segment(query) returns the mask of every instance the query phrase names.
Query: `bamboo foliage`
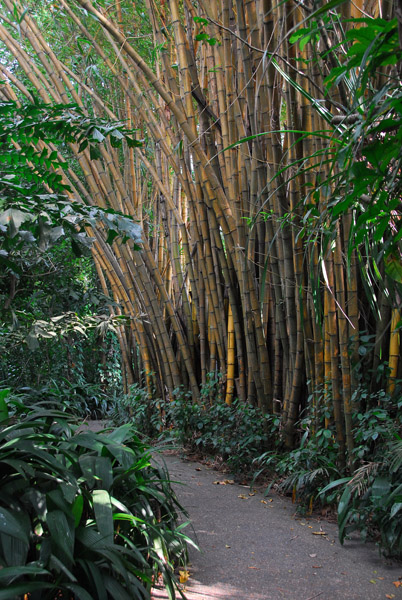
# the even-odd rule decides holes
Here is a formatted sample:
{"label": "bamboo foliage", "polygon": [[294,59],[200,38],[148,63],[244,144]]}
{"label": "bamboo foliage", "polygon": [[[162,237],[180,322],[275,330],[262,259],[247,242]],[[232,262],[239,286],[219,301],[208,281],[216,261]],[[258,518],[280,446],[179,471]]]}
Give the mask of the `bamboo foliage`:
{"label": "bamboo foliage", "polygon": [[[341,462],[353,449],[352,397],[358,386],[356,371],[360,332],[357,260],[354,252],[347,271],[345,255],[351,224],[351,215],[338,221],[333,243],[305,234],[306,223],[326,212],[326,198],[314,196],[315,183],[330,175],[323,153],[334,130],[329,123],[348,93],[342,86],[324,99],[324,81],[335,55],[328,50],[337,44],[338,27],[328,34],[319,18],[320,38],[318,48],[311,40],[302,50],[288,41],[291,34],[305,24],[313,8],[291,0],[279,4],[264,0],[192,0],[93,2],[89,0],[61,1],[52,7],[54,23],[66,18],[70,32],[87,43],[91,60],[98,62],[109,79],[109,88],[86,76],[83,58],[66,64],[54,40],[48,41],[33,7],[26,13],[22,1],[1,0],[0,39],[8,57],[19,65],[17,71],[0,62],[2,97],[31,97],[32,90],[46,103],[74,102],[94,114],[122,120],[144,140],[143,148],[119,153],[106,143],[98,160],[91,161],[88,151],[69,148],[77,166],[66,173],[77,201],[122,211],[143,225],[143,252],[117,240],[107,245],[104,230],[94,231],[93,255],[103,288],[131,320],[131,328],[122,328],[119,334],[127,387],[134,379],[130,358],[133,346],[138,347],[148,389],[155,383],[161,395],[170,397],[179,385],[189,386],[196,402],[209,371],[223,374],[228,405],[234,396],[281,415],[288,447],[292,446],[298,420],[310,394],[318,428],[323,408],[318,398],[327,397],[330,416],[321,426],[335,424]],[[148,36],[154,46],[151,55],[133,38],[131,22],[139,3],[147,16]],[[399,338],[396,329],[399,307],[394,307],[389,350],[391,391],[398,372]],[[373,9],[366,4],[345,2],[341,11],[344,16]],[[309,60],[314,53],[326,50],[329,58],[321,62]],[[25,16],[17,26],[14,12]],[[334,9],[331,16],[336,24],[339,14]],[[320,134],[300,136],[299,130]],[[320,111],[310,98],[319,98]]]}

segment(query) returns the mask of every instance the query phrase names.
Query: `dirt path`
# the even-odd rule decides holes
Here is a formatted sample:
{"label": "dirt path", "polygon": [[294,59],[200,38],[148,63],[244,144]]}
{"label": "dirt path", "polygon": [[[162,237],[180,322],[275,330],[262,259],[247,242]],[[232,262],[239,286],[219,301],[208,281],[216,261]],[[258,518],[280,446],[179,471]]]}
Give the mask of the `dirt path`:
{"label": "dirt path", "polygon": [[[377,548],[373,545],[366,545],[357,540],[347,541],[343,547],[338,542],[336,525],[312,518],[306,519],[295,516],[295,507],[285,498],[273,495],[265,499],[260,492],[250,497],[248,488],[237,485],[213,483],[229,477],[198,463],[185,462],[174,456],[163,456],[180,500],[189,513],[202,553],[190,550],[190,577],[186,585],[187,600],[331,600],[341,599],[356,600],[402,599],[402,589],[393,584],[402,574],[402,564],[393,564],[379,556]],[[154,595],[155,600],[168,598],[164,590],[155,590]]]}

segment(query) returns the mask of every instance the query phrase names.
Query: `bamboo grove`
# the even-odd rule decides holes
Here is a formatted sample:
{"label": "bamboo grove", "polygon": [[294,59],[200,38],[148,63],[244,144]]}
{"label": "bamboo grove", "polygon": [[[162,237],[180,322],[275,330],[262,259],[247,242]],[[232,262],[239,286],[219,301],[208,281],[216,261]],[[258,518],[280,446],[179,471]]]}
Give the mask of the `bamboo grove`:
{"label": "bamboo grove", "polygon": [[[105,141],[99,157],[92,160],[88,149],[66,148],[70,167],[62,174],[72,189],[71,201],[117,210],[139,222],[143,230],[141,251],[118,237],[111,245],[102,227],[91,230],[93,257],[104,293],[114,300],[112,311],[131,319],[119,332],[126,387],[145,376],[147,386],[168,401],[179,386],[191,390],[194,403],[210,372],[221,374],[227,404],[237,397],[281,417],[286,446],[292,447],[300,414],[308,404],[319,422],[333,423],[342,461],[353,448],[352,413],[357,409],[361,370],[376,369],[381,361],[389,361],[388,375],[382,383],[392,390],[399,375],[399,300],[380,285],[375,290],[377,312],[366,298],[357,249],[348,247],[354,215],[350,209],[331,222],[328,243],[324,235],[328,206],[322,183],[330,176],[336,147],[336,120],[349,115],[353,101],[350,89],[341,82],[325,91],[325,78],[342,60],[344,34],[350,18],[394,17],[393,2],[309,2],[257,0],[115,0],[111,1],[67,0],[28,2],[1,0],[0,35],[1,42],[0,93],[2,100],[39,99],[45,103],[76,103],[91,115],[124,122],[143,146],[118,151]],[[296,43],[294,34],[315,22],[315,32],[305,43]],[[361,350],[363,335],[372,341],[370,351]]]}

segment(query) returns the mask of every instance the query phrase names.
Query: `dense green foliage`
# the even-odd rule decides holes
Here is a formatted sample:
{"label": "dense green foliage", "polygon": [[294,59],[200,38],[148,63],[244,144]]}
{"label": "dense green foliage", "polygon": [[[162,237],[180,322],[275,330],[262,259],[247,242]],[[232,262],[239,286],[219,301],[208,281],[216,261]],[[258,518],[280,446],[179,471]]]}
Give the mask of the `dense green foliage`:
{"label": "dense green foliage", "polygon": [[[119,123],[112,125],[95,117],[87,95],[88,114],[76,104],[48,106],[34,100],[20,108],[14,103],[0,104],[0,260],[4,268],[0,285],[4,308],[1,315],[1,377],[7,385],[35,388],[23,391],[28,399],[59,403],[81,415],[110,415],[119,425],[128,421],[144,434],[154,437],[164,432],[192,450],[219,457],[239,473],[252,467],[259,473],[272,475],[279,489],[292,494],[308,512],[318,500],[338,504],[341,542],[353,528],[377,539],[386,553],[401,555],[402,507],[402,474],[399,458],[402,425],[398,382],[401,372],[399,344],[391,378],[389,330],[391,312],[400,311],[402,274],[400,205],[402,154],[401,46],[397,19],[366,18],[343,22],[336,2],[316,9],[299,29],[291,27],[292,13],[287,15],[291,32],[287,57],[293,70],[285,73],[283,63],[264,51],[269,77],[283,77],[277,88],[283,91],[277,123],[283,149],[273,156],[269,150],[275,140],[271,131],[255,131],[257,120],[243,123],[245,137],[237,142],[234,117],[228,146],[213,135],[218,122],[202,123],[211,107],[220,105],[211,88],[202,90],[202,114],[195,126],[212,134],[202,147],[215,171],[208,176],[222,195],[248,171],[234,172],[242,157],[228,154],[243,142],[250,164],[270,155],[269,176],[254,172],[241,191],[243,209],[252,189],[252,209],[238,215],[226,230],[220,217],[238,200],[229,195],[214,215],[221,198],[208,195],[209,187],[193,169],[202,154],[191,154],[187,137],[180,138],[180,123],[171,121],[173,102],[153,107],[144,126],[147,159],[156,161],[152,177],[133,160],[129,191],[140,203],[150,250],[145,260],[130,255],[126,267],[119,249],[109,263],[122,269],[109,286],[124,287],[119,306],[140,323],[135,343],[150,343],[145,356],[157,373],[160,397],[151,398],[138,381],[123,398],[115,322],[106,315],[111,303],[99,293],[88,259],[75,260],[65,246],[70,242],[76,254],[90,254],[87,226],[100,226],[101,236],[110,246],[118,235],[138,249],[139,227],[116,210],[78,203],[66,169],[73,164],[79,180],[86,181],[77,156],[87,149],[90,160],[101,162],[100,143],[111,151],[97,171],[103,204],[110,201],[121,172],[129,171],[127,150],[141,144]],[[130,122],[133,117],[133,98],[120,95],[131,66],[112,72],[106,59],[114,55],[110,37],[102,60],[94,49],[102,28],[98,19],[85,12],[89,40],[75,33],[71,22],[60,33],[53,28],[56,16],[70,17],[55,5],[51,13],[42,1],[32,10],[42,27],[50,27],[49,39],[68,65],[119,114],[130,104]],[[197,67],[170,63],[170,43],[183,47],[163,8],[163,31],[146,20],[146,6],[140,1],[121,13],[127,39],[132,38],[137,24],[143,35],[137,48],[154,73],[162,72],[165,61],[174,96],[185,89],[184,72],[198,80]],[[218,372],[226,368],[228,305],[237,309],[236,349],[240,355],[232,378],[243,375],[243,401],[223,402]],[[194,20],[195,41],[212,53],[224,40],[226,57],[236,48],[208,19],[187,14],[186,33],[190,42]],[[159,114],[160,129],[174,148],[165,164],[160,142],[151,141],[154,116]],[[272,106],[257,99],[259,91],[247,89],[248,106],[237,112],[251,115],[254,103],[270,115]],[[188,195],[180,210],[188,221],[164,234],[174,220],[170,209]],[[197,291],[196,281],[211,276],[217,299]],[[269,95],[255,57],[249,57],[243,66],[252,58],[256,87]],[[232,270],[234,255],[245,247],[244,272]],[[209,255],[199,250],[213,246],[211,267],[190,276]],[[276,378],[275,394],[260,382],[270,369]],[[134,362],[133,339],[128,327],[126,360]],[[302,131],[303,123],[314,124],[314,110],[325,127]],[[191,230],[195,215],[202,217],[207,232]],[[191,235],[187,258],[182,262],[186,229]],[[192,393],[174,386],[192,378]],[[307,85],[302,70],[324,83]],[[304,101],[301,119],[290,105]],[[251,299],[248,271],[258,291]],[[218,327],[208,339],[214,311]],[[116,175],[104,174],[115,158]],[[240,220],[241,237],[230,239]],[[172,365],[171,384],[162,380]],[[217,368],[206,380],[206,365]],[[166,199],[171,188],[175,191],[167,209]],[[269,401],[275,414],[263,413]],[[70,144],[79,145],[78,155],[72,154]],[[225,160],[234,173],[223,172]],[[142,78],[136,93],[147,87]],[[237,90],[231,89],[232,109]],[[261,138],[270,142],[258,149]],[[260,324],[252,320],[259,311]],[[197,362],[202,357],[202,377]],[[114,9],[105,1],[100,7]],[[267,353],[267,361],[256,364]]]}
{"label": "dense green foliage", "polygon": [[82,246],[90,248],[93,241],[86,235],[85,226],[95,225],[99,220],[106,227],[110,243],[118,235],[133,239],[136,244],[140,241],[140,227],[130,219],[113,210],[87,206],[75,201],[71,184],[66,181],[63,172],[69,165],[57,151],[60,146],[65,149],[67,144],[77,144],[81,152],[89,146],[92,160],[100,156],[99,144],[108,138],[113,147],[120,147],[123,139],[132,147],[140,145],[121,124],[111,124],[100,119],[90,119],[76,104],[51,106],[37,102],[24,104],[19,107],[16,102],[2,102],[0,106],[0,261],[19,275],[20,269],[16,255],[24,249],[33,247],[41,252],[67,233],[77,255],[82,254]]}
{"label": "dense green foliage", "polygon": [[159,465],[152,465],[149,449],[135,434],[130,425],[98,433],[76,428],[70,413],[49,407],[47,402],[34,402],[34,406],[24,406],[15,396],[9,401],[10,415],[5,401],[8,391],[3,389],[0,398],[1,423],[0,442],[0,517],[0,599],[7,599],[30,592],[30,598],[45,599],[78,597],[82,600],[97,599],[147,599],[153,583],[161,572],[171,598],[175,597],[173,563],[186,560],[185,538],[177,524],[177,512],[180,508],[172,491],[167,472]]}
{"label": "dense green foliage", "polygon": [[[8,270],[0,279],[0,298],[3,308],[0,313],[0,381],[16,390],[22,390],[29,395],[37,394],[39,398],[62,402],[74,409],[77,416],[98,416],[104,413],[114,397],[121,394],[121,375],[120,354],[116,333],[117,322],[109,316],[109,301],[99,290],[91,259],[84,257],[77,257],[72,253],[68,238],[62,240],[44,252],[25,252],[20,254],[21,271],[18,276]],[[10,297],[10,292],[14,293],[8,309],[3,307]]]}
{"label": "dense green foliage", "polygon": [[230,405],[226,404],[221,395],[221,378],[211,373],[208,378],[208,382],[201,390],[201,401],[194,405],[190,394],[182,389],[177,389],[173,399],[166,403],[159,399],[150,399],[147,390],[137,385],[131,387],[129,394],[116,400],[108,415],[117,425],[131,421],[135,429],[152,438],[171,442],[201,456],[216,457],[218,461],[227,463],[231,470],[238,474],[250,474],[253,460],[259,457],[263,448],[277,444],[273,441],[279,430],[280,420],[264,413],[260,410],[237,400]]}
{"label": "dense green foliage", "polygon": [[[353,212],[347,258],[349,263],[353,250],[357,250],[369,302],[378,301],[373,291],[379,282],[389,291],[394,291],[402,281],[399,244],[402,234],[399,220],[396,216],[400,206],[402,153],[402,89],[398,70],[394,68],[387,77],[381,77],[380,70],[400,63],[402,55],[398,33],[398,20],[370,19],[354,19],[355,27],[347,32],[345,38],[347,50],[343,64],[332,69],[326,80],[327,90],[333,86],[344,86],[349,92],[353,102],[342,107],[343,115],[332,120],[336,127],[334,139],[336,151],[332,156],[331,177],[319,183],[312,195],[312,200],[321,196],[327,199],[327,209],[321,212],[319,219],[329,243],[334,236],[336,220],[342,215]],[[383,263],[385,274],[378,269]],[[319,216],[313,209],[312,215]]]}
{"label": "dense green foliage", "polygon": [[338,500],[339,535],[342,544],[351,532],[359,530],[365,540],[375,540],[385,554],[395,556],[402,555],[402,494],[401,471],[402,454],[400,432],[402,427],[401,414],[400,385],[393,396],[381,390],[372,393],[362,385],[358,392],[368,409],[356,414],[354,420],[354,433],[356,444],[353,459],[356,466],[353,476],[344,477],[338,462],[338,451],[333,423],[326,428],[316,429],[317,416],[313,410],[305,414],[298,424],[300,439],[298,446],[290,452],[283,449],[280,419],[236,400],[230,407],[220,397],[220,379],[210,374],[209,383],[201,389],[202,400],[198,405],[191,402],[191,396],[178,389],[172,402],[165,404],[159,399],[150,399],[146,389],[134,385],[129,395],[118,400],[108,414],[118,424],[132,422],[135,428],[149,436],[178,443],[190,452],[224,464],[241,477],[271,479],[266,494],[273,488],[282,493],[291,495],[300,512],[309,514],[323,505],[335,506]]}
{"label": "dense green foliage", "polygon": [[238,473],[249,473],[252,460],[258,456],[263,448],[273,443],[270,434],[278,430],[279,420],[263,413],[259,409],[236,400],[229,406],[221,399],[214,397],[214,402],[210,401],[208,395],[198,404],[192,403],[188,395],[177,394],[176,398],[167,406],[166,417],[167,423],[173,427],[174,437],[192,451],[225,461],[232,471]]}
{"label": "dense green foliage", "polygon": [[[0,349],[0,380],[14,388],[47,386],[47,391],[70,404],[76,402],[78,413],[95,415],[106,402],[105,393],[113,396],[120,388],[120,368],[115,326],[110,318],[110,300],[100,292],[92,260],[88,257],[93,241],[87,234],[86,227],[101,222],[110,243],[119,235],[136,243],[140,241],[140,228],[132,220],[110,209],[102,210],[76,202],[70,183],[64,178],[68,164],[59,153],[60,149],[68,153],[68,143],[79,144],[83,151],[89,144],[92,158],[99,157],[99,144],[108,137],[113,147],[120,147],[123,139],[134,147],[138,144],[121,124],[90,118],[76,105],[45,105],[37,101],[18,106],[15,102],[0,103],[0,263],[3,267],[0,279]],[[43,144],[42,150],[38,150],[38,144]]]}

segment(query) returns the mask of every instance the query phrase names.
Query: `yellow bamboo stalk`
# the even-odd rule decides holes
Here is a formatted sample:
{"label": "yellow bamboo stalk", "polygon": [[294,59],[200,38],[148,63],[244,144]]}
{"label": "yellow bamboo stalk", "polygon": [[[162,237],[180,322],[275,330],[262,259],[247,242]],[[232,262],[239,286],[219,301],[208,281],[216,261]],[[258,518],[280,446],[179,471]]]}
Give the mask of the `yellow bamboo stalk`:
{"label": "yellow bamboo stalk", "polygon": [[401,311],[397,308],[393,308],[392,311],[391,326],[389,346],[389,361],[388,359],[389,372],[387,390],[389,394],[393,394],[395,391],[395,384],[398,373],[398,367],[400,356],[400,333]]}
{"label": "yellow bamboo stalk", "polygon": [[231,304],[229,304],[228,311],[228,323],[227,327],[228,333],[227,335],[228,339],[227,362],[226,381],[226,393],[225,400],[226,404],[231,405],[235,389],[235,382],[234,378],[235,374],[235,331],[234,327],[233,314]]}

